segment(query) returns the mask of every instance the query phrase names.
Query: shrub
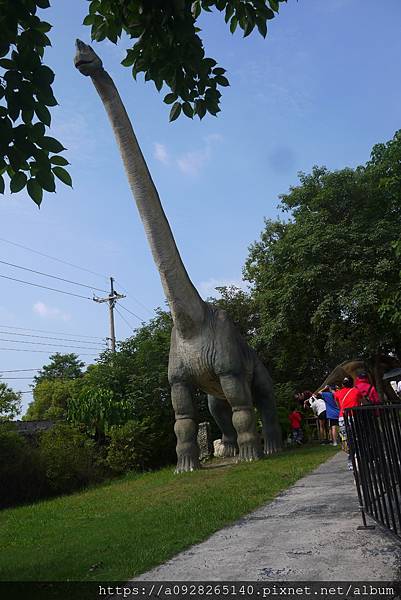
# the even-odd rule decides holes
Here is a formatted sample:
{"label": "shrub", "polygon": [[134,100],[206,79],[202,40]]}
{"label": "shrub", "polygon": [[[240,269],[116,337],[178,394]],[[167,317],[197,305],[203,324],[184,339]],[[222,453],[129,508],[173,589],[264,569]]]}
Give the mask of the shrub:
{"label": "shrub", "polygon": [[20,503],[30,502],[40,498],[46,493],[46,485],[44,475],[41,469],[39,457],[37,449],[33,447],[19,434],[15,431],[11,425],[0,425],[0,508]]}
{"label": "shrub", "polygon": [[59,423],[41,435],[39,446],[39,452],[50,493],[55,494],[68,493],[91,483],[99,481],[103,476],[97,462],[95,442],[75,427],[65,423]]}
{"label": "shrub", "polygon": [[107,463],[114,472],[121,473],[128,471],[142,471],[160,467],[173,461],[174,457],[174,449],[173,434],[166,436],[165,431],[159,430],[154,420],[150,418],[145,418],[140,421],[131,420],[120,426],[113,426],[110,431],[110,443],[108,448]]}

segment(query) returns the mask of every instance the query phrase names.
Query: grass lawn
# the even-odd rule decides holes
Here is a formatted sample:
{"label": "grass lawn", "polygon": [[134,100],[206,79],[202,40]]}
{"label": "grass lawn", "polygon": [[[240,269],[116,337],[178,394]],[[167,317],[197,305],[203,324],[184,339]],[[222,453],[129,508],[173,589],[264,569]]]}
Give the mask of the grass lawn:
{"label": "grass lawn", "polygon": [[135,576],[165,561],[180,551],[206,538],[219,529],[274,497],[335,453],[334,449],[324,445],[291,450],[258,462],[216,467],[177,476],[173,475],[172,468],[140,475],[132,475],[79,493],[0,512],[0,581],[114,580],[123,581]]}

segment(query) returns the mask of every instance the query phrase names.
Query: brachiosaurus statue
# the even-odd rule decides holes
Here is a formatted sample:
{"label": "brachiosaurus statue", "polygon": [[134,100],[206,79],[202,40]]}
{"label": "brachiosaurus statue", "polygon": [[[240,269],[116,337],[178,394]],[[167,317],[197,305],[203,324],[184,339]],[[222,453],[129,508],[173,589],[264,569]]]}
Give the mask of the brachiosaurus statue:
{"label": "brachiosaurus statue", "polygon": [[266,454],[279,450],[281,438],[270,375],[255,353],[242,338],[226,312],[203,301],[189,278],[178,251],[156,189],[139,146],[130,121],[114,82],[102,66],[102,62],[91,47],[77,40],[77,53],[74,60],[76,68],[85,76],[90,76],[108,114],[123,160],[128,178],[172,315],[173,323],[169,360],[168,375],[176,421],[174,429],[177,439],[177,472],[186,472],[200,467],[197,434],[196,412],[193,400],[193,389],[198,387],[207,393],[209,409],[221,430],[225,456],[235,456],[238,447],[240,461],[260,458],[259,440],[257,435],[253,401],[260,410],[264,434],[264,449]]}

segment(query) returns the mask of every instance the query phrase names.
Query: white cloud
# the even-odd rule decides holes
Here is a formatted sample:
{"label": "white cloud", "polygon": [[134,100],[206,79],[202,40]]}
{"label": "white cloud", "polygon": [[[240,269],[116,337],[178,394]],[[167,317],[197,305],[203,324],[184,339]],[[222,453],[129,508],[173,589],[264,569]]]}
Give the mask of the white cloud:
{"label": "white cloud", "polygon": [[217,133],[210,133],[212,134],[208,134],[205,138],[206,143],[221,142],[223,141],[223,137],[221,134]]}
{"label": "white cloud", "polygon": [[198,175],[205,163],[209,160],[210,156],[210,152],[208,148],[196,151],[188,152],[183,155],[177,159],[177,164],[179,168],[184,174],[194,176]]}
{"label": "white cloud", "polygon": [[189,151],[178,158],[176,162],[178,167],[184,174],[192,176],[198,175],[206,163],[210,160],[212,153],[212,147],[214,143],[223,141],[223,137],[217,133],[208,134],[204,139],[204,147],[194,151]]}
{"label": "white cloud", "polygon": [[71,316],[67,313],[58,308],[49,306],[42,302],[39,301],[34,304],[33,308],[33,312],[37,314],[42,318],[47,319],[55,319],[65,321],[71,320]]}
{"label": "white cloud", "polygon": [[196,286],[198,290],[200,295],[205,299],[210,296],[215,297],[220,297],[220,294],[216,290],[217,287],[223,287],[234,286],[243,290],[246,291],[248,286],[243,280],[239,279],[222,279],[210,278],[209,280],[201,282]]}
{"label": "white cloud", "polygon": [[163,164],[167,165],[170,161],[168,153],[166,146],[160,143],[156,142],[154,144],[154,158]]}

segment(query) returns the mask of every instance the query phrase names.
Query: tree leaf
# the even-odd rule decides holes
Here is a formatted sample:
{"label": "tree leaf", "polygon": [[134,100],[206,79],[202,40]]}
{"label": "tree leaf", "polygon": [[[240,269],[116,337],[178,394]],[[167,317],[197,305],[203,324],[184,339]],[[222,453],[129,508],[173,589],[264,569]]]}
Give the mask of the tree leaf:
{"label": "tree leaf", "polygon": [[63,157],[59,155],[55,155],[50,158],[50,163],[60,166],[66,166],[69,164],[68,160]]}
{"label": "tree leaf", "polygon": [[19,171],[15,173],[15,174],[10,181],[10,189],[11,193],[16,193],[20,191],[25,187],[27,181],[27,177],[24,172]]}
{"label": "tree leaf", "polygon": [[45,65],[41,65],[39,68],[34,71],[33,76],[33,81],[38,85],[48,86],[52,84],[55,78],[55,74],[50,68]]}
{"label": "tree leaf", "polygon": [[257,19],[257,27],[259,31],[260,34],[265,38],[267,34],[267,24],[265,20],[264,21],[263,17]]}
{"label": "tree leaf", "polygon": [[185,115],[190,118],[192,119],[194,114],[194,110],[190,103],[188,102],[184,102],[182,106],[182,109]]}
{"label": "tree leaf", "polygon": [[27,185],[27,189],[28,193],[34,202],[40,207],[42,201],[43,195],[43,190],[42,188],[36,180],[35,178],[32,178],[28,180]]}
{"label": "tree leaf", "polygon": [[224,87],[226,87],[230,85],[228,79],[222,75],[218,75],[215,77],[215,81],[220,85]]}
{"label": "tree leaf", "polygon": [[41,147],[43,149],[49,151],[53,153],[58,153],[64,150],[65,150],[64,146],[57,140],[55,138],[48,136],[43,136],[42,138],[37,141],[37,145]]}
{"label": "tree leaf", "polygon": [[230,23],[230,32],[233,34],[235,31],[238,25],[238,18],[235,16],[233,16]]}
{"label": "tree leaf", "polygon": [[279,10],[279,0],[268,0],[271,8],[273,11],[278,12]]}
{"label": "tree leaf", "polygon": [[16,69],[17,66],[15,62],[12,60],[6,58],[2,58],[1,60],[0,58],[0,66],[4,68],[5,69]]}
{"label": "tree leaf", "polygon": [[167,104],[171,104],[177,100],[177,94],[173,93],[168,93],[164,98],[164,102]]}
{"label": "tree leaf", "polygon": [[181,103],[179,102],[175,102],[172,107],[170,112],[169,121],[171,122],[177,119],[181,112]]}
{"label": "tree leaf", "polygon": [[5,183],[2,175],[0,175],[0,193],[3,194],[4,194],[5,188]]}
{"label": "tree leaf", "polygon": [[51,122],[51,115],[48,109],[45,105],[38,103],[37,102],[34,109],[37,116],[41,122],[48,126],[50,126]]}
{"label": "tree leaf", "polygon": [[72,187],[72,181],[71,177],[67,171],[63,168],[59,166],[57,166],[52,168],[53,173],[64,183],[69,186]]}
{"label": "tree leaf", "polygon": [[36,178],[41,186],[42,186],[42,188],[49,192],[55,192],[55,182],[53,173],[49,170],[39,170],[36,174]]}

